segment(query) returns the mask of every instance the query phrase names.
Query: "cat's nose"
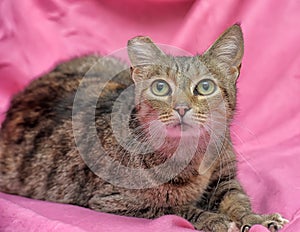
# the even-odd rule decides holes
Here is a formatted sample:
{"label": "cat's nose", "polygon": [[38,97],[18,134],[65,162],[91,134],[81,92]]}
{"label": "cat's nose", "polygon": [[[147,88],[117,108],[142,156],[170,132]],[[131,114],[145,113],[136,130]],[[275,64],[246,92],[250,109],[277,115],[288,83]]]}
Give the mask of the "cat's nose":
{"label": "cat's nose", "polygon": [[190,110],[190,107],[184,104],[179,104],[181,105],[177,105],[175,108],[175,109],[179,114],[182,118],[186,113],[186,112]]}

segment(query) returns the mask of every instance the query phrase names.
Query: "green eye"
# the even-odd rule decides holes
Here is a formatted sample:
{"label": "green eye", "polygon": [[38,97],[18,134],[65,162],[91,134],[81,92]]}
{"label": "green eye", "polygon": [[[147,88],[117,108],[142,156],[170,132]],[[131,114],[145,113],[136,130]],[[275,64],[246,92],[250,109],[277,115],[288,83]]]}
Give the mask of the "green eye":
{"label": "green eye", "polygon": [[157,80],[153,82],[151,86],[151,90],[154,95],[161,96],[166,96],[170,94],[171,90],[170,86],[169,85],[166,81],[162,80]]}
{"label": "green eye", "polygon": [[203,80],[201,80],[196,86],[194,92],[195,95],[202,95],[204,96],[209,95],[215,92],[216,88],[216,84],[211,80],[207,79]]}

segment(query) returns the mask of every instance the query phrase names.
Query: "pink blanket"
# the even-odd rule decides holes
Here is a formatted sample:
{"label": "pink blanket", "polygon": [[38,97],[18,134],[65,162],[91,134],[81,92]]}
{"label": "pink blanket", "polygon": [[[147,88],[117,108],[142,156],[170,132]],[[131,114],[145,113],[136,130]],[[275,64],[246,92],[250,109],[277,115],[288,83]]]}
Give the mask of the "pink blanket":
{"label": "pink blanket", "polygon": [[[300,173],[299,169],[300,157],[300,34],[299,26],[300,20],[300,2],[296,0],[275,1],[271,0],[254,0],[250,1],[228,0],[198,0],[151,0],[143,1],[135,0],[111,1],[89,0],[85,1],[65,0],[49,0],[45,1],[29,0],[23,1],[1,0],[0,5],[0,111],[2,120],[10,98],[15,93],[20,90],[32,79],[49,70],[59,61],[95,50],[105,55],[125,46],[128,39],[137,35],[149,35],[157,42],[177,46],[194,54],[205,50],[224,29],[236,22],[241,22],[245,38],[245,54],[241,75],[238,83],[239,91],[238,111],[232,130],[238,154],[240,179],[252,200],[255,211],[262,213],[279,212],[291,221],[282,232],[300,231]],[[12,231],[16,232],[31,231],[91,231],[159,232],[191,231],[193,227],[185,220],[175,216],[167,216],[154,220],[136,219],[100,213],[78,207],[38,201],[0,193],[0,231]],[[254,226],[250,232],[262,232],[267,230],[260,226]]]}

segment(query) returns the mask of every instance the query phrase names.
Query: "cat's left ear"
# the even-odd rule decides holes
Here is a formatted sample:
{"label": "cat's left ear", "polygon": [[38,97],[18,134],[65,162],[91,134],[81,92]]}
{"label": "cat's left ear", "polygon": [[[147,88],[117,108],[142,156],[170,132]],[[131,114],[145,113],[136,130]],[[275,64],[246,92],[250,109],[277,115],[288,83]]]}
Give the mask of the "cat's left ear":
{"label": "cat's left ear", "polygon": [[137,36],[130,40],[129,40],[127,45],[128,55],[130,59],[132,67],[134,67],[148,65],[158,64],[160,59],[166,55],[153,43],[153,42],[149,37],[139,36]]}
{"label": "cat's left ear", "polygon": [[210,60],[216,61],[213,63],[218,66],[222,69],[227,69],[227,71],[229,67],[230,72],[235,74],[237,79],[238,77],[244,51],[244,45],[243,34],[240,25],[236,24],[226,30],[215,42],[203,55]]}

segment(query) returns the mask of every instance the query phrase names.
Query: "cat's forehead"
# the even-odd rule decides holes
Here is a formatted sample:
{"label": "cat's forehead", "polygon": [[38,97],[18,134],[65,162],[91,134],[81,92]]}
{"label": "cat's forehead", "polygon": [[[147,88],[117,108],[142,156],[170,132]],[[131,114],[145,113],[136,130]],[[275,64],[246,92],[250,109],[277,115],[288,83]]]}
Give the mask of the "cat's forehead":
{"label": "cat's forehead", "polygon": [[186,84],[188,83],[197,81],[202,78],[206,77],[211,74],[210,73],[208,69],[205,65],[199,58],[199,56],[189,57],[181,56],[183,57],[171,57],[170,60],[169,64],[170,72],[169,78],[171,78],[177,84]]}

